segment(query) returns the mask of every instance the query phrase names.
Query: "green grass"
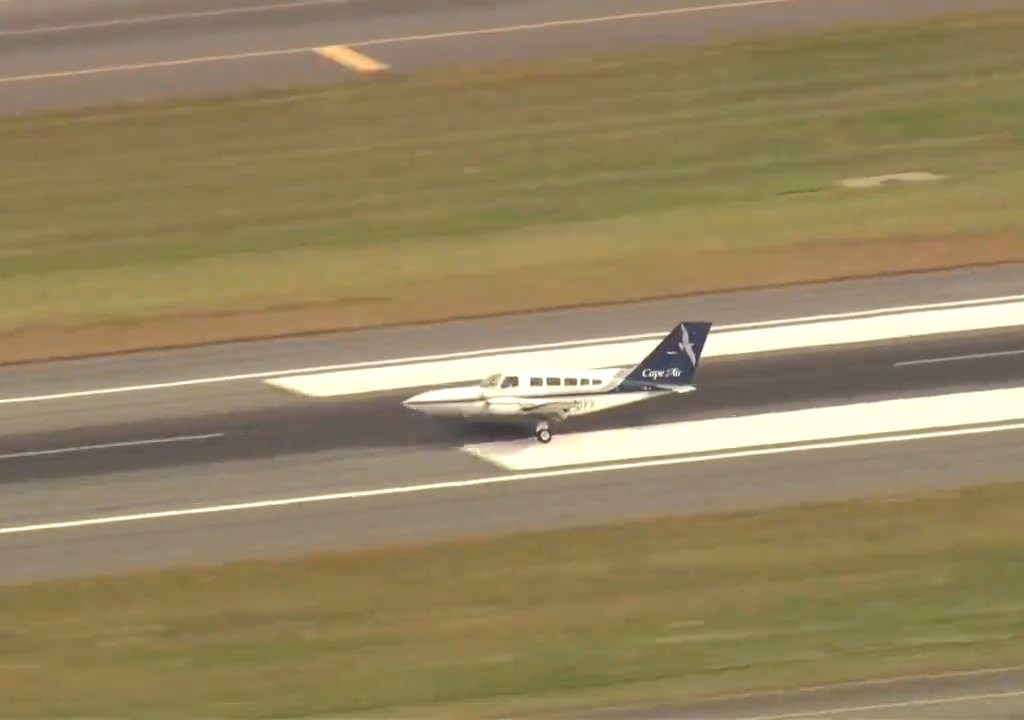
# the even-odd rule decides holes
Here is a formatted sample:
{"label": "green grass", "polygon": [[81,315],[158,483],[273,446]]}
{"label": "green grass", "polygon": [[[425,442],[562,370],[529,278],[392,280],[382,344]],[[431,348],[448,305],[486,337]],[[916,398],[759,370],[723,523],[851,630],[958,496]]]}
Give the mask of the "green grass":
{"label": "green grass", "polygon": [[[39,326],[195,315],[198,324],[219,313],[314,306],[321,316],[303,323],[294,316],[267,322],[266,333],[320,324],[356,326],[770,283],[1024,257],[1024,212],[1024,12],[989,17],[624,56],[554,60],[527,65],[419,75],[299,91],[0,121],[0,332]],[[947,176],[942,183],[853,192],[835,185],[844,177],[922,169]],[[150,338],[153,343],[174,341],[166,332]]]}
{"label": "green grass", "polygon": [[588,704],[675,702],[723,692],[1020,662],[1024,641],[1024,483],[917,497],[822,505],[725,516],[663,520],[408,549],[246,564],[10,588],[0,594],[0,717],[294,717],[348,714],[361,717],[473,717],[531,713]]}

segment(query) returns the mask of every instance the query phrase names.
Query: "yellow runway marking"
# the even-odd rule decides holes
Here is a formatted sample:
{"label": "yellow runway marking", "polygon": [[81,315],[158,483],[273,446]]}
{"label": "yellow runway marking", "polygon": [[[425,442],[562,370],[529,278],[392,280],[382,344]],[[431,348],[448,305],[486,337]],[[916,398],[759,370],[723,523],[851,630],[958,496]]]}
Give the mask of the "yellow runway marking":
{"label": "yellow runway marking", "polygon": [[[442,32],[428,34],[377,38],[351,42],[339,47],[351,48],[408,43],[549,29],[642,20],[663,17],[746,9],[768,6],[796,3],[804,0],[739,0],[734,2],[682,7],[663,10],[548,21],[527,24]],[[6,84],[41,80],[65,78],[222,62],[295,55],[317,51],[317,48],[301,47],[179,59],[71,70],[46,72],[14,76],[0,77],[0,84]]]}
{"label": "yellow runway marking", "polygon": [[325,58],[359,72],[377,72],[386,70],[389,66],[343,45],[315,48],[314,52]]}

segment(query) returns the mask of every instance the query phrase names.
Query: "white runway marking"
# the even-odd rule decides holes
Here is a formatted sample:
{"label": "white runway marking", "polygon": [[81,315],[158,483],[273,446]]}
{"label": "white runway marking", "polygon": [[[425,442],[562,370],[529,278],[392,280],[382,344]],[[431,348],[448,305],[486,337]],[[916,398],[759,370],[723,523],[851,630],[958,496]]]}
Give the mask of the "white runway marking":
{"label": "white runway marking", "polygon": [[909,433],[1024,421],[1024,387],[1019,387],[870,402],[732,417],[726,417],[588,432],[557,434],[550,444],[545,445],[530,439],[489,443],[464,447],[464,451],[510,471],[523,471],[669,456],[711,453],[761,446],[813,443],[841,438],[848,439],[895,433]]}
{"label": "white runway marking", "polygon": [[[513,33],[558,28],[650,19],[669,16],[743,9],[796,2],[798,0],[744,0],[746,1],[697,6],[689,6],[663,10],[547,21],[536,23],[462,30],[416,35],[385,37],[341,43],[351,48],[375,46]],[[0,77],[0,84],[25,82],[195,65],[304,54],[314,51],[315,47],[294,47],[290,48],[262,50],[230,54],[171,59],[158,61],[39,73],[15,76]]]}
{"label": "white runway marking", "polygon": [[1004,699],[1020,697],[1024,697],[1024,690],[991,693],[969,694],[943,698],[925,698],[874,704],[842,706],[819,710],[768,715],[748,716],[740,716],[735,720],[810,720],[815,719],[826,720],[838,714],[844,714],[882,710],[890,710],[902,708],[934,706],[938,705],[985,700]]}
{"label": "white runway marking", "polygon": [[[908,338],[967,331],[990,330],[1024,325],[1024,300],[989,304],[953,305],[886,313],[823,319],[810,318],[802,322],[717,327],[712,329],[705,346],[704,357],[733,356]],[[450,359],[393,366],[353,369],[280,377],[265,382],[287,391],[311,397],[332,397],[476,380],[491,374],[509,370],[524,371],[554,367],[585,368],[632,365],[648,354],[663,336],[667,329],[646,339],[610,342],[535,352],[496,352],[483,357]]]}
{"label": "white runway marking", "polygon": [[806,445],[733,451],[698,456],[678,457],[576,468],[510,474],[465,480],[399,486],[367,490],[341,492],[317,495],[199,507],[51,522],[0,528],[0,535],[81,528],[85,527],[169,519],[221,513],[258,510],[319,503],[362,499],[366,498],[461,489],[489,485],[506,484],[531,480],[628,470],[756,456],[765,456],[878,444],[887,444],[937,438],[973,435],[1024,429],[1024,422],[977,428],[960,428],[941,431],[913,433],[895,436],[812,443]]}
{"label": "white runway marking", "polygon": [[151,24],[179,20],[205,19],[226,16],[284,11],[307,7],[350,4],[351,0],[293,0],[289,2],[283,2],[247,7],[226,8],[214,10],[156,15],[128,18],[117,18],[108,20],[74,24],[42,26],[18,30],[0,31],[0,37],[12,37],[96,29],[121,26]]}
{"label": "white runway marking", "polygon": [[511,33],[566,27],[649,19],[681,15],[748,9],[766,6],[795,3],[800,0],[742,0],[734,2],[722,2],[708,5],[688,6],[659,10],[643,11],[585,18],[572,18],[490,28],[439,32],[416,35],[384,37],[347,43],[350,47],[358,47],[438,40]]}
{"label": "white runway marking", "polygon": [[30,451],[4,454],[0,455],[0,460],[4,460],[75,453],[110,449],[178,443],[192,442],[223,437],[224,433],[213,433],[201,435],[180,436],[132,441],[117,442],[102,444],[69,447],[35,451]]}
{"label": "white runway marking", "polygon": [[[561,349],[586,348],[600,353],[610,344],[637,342],[627,360],[631,363],[637,359],[635,353],[653,347],[652,343],[638,342],[659,340],[665,333],[661,331],[630,335],[498,348],[338,364],[148,383],[120,387],[100,388],[27,396],[0,398],[0,405],[48,401],[167,389],[250,380],[257,380],[335,371],[413,365],[444,360],[486,359],[518,354]],[[903,306],[755,322],[716,326],[713,331],[716,340],[705,349],[704,357],[714,355],[716,342],[721,349],[721,338],[731,332],[759,328],[779,328],[789,325],[804,325],[838,320],[877,318],[899,313],[997,305],[1024,301],[1024,294],[958,301]],[[477,371],[478,367],[470,366],[455,381],[482,377]],[[395,389],[415,386],[400,378]],[[1024,324],[1024,313],[1011,319],[1012,324]],[[802,339],[804,346],[815,344],[815,337]],[[844,338],[832,338],[832,343],[843,342]],[[441,379],[433,379],[430,384],[441,383]]]}
{"label": "white runway marking", "polygon": [[1011,356],[1020,355],[1024,355],[1024,349],[1019,350],[1014,350],[972,354],[915,360],[898,362],[894,363],[894,367],[899,367],[941,363]]}
{"label": "white runway marking", "polygon": [[944,179],[944,176],[922,171],[913,171],[909,172],[865,177],[843,179],[840,184],[847,188],[856,189],[877,188],[891,182],[908,183],[935,182]]}

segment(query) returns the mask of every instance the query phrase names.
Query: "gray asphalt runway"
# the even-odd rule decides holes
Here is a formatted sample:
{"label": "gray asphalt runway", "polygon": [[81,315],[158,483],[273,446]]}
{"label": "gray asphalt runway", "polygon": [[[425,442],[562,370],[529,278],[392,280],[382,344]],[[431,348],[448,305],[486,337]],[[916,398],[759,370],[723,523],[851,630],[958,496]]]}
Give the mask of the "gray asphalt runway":
{"label": "gray asphalt runway", "polygon": [[[400,404],[408,391],[353,399],[299,401],[273,407],[229,412],[215,411],[174,419],[161,418],[69,430],[29,433],[11,432],[0,439],[0,457],[8,486],[22,478],[40,480],[102,475],[134,470],[182,468],[227,461],[283,459],[324,452],[346,452],[359,455],[416,449],[442,451],[457,448],[464,444],[530,436],[529,422],[517,429],[431,418],[409,411]],[[980,389],[1024,382],[1024,329],[844,348],[779,353],[743,358],[708,358],[702,365],[698,393],[684,397],[673,396],[573,420],[563,431],[573,432],[859,401],[870,398],[927,395],[936,391]],[[224,436],[202,441],[116,448],[57,455],[37,455],[54,449],[145,442],[155,438],[202,437],[220,434]],[[959,362],[907,367],[896,366],[902,361],[973,354],[989,356]]]}
{"label": "gray asphalt runway", "polygon": [[810,31],[865,22],[914,20],[946,14],[1021,7],[1021,0],[786,0],[508,0],[493,2],[466,0],[155,0],[143,4],[100,0],[85,2],[62,0],[23,2],[0,3],[0,113],[19,113],[149,99],[332,82],[354,76],[352,71],[310,52],[316,46],[347,44],[390,66],[390,73],[403,73],[452,65],[670,44],[697,43],[757,35]]}
{"label": "gray asphalt runway", "polygon": [[[334,363],[663,330],[681,317],[709,317],[726,322],[753,321],[1012,294],[1023,286],[1024,267],[1006,267],[733,294],[427,326],[21,366],[0,369],[0,482],[0,527],[234,504],[498,476],[497,469],[457,450],[461,444],[509,432],[422,417],[399,406],[402,393],[317,401],[274,390],[260,381],[259,373]],[[353,548],[613,520],[665,512],[692,513],[1017,478],[1024,465],[1024,446],[1005,432],[990,435],[558,478],[535,478],[512,483],[297,504],[0,535],[0,576],[7,582],[330,549]],[[952,389],[981,388],[1021,381],[1024,370],[1020,355],[904,369],[893,368],[895,360],[1024,349],[1024,334],[1010,331],[925,339],[866,347],[705,360],[699,393],[573,421],[562,432]],[[59,455],[16,456],[87,445],[223,432],[220,436],[172,444],[99,449]],[[146,384],[205,379],[211,383],[146,389]],[[124,392],[67,397],[58,394],[118,387]]]}

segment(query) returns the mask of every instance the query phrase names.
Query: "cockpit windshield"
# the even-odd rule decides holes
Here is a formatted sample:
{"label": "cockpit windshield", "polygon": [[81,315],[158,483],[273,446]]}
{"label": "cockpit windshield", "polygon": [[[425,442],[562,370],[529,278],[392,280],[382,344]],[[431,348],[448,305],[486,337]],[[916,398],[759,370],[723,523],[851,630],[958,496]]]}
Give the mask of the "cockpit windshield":
{"label": "cockpit windshield", "polygon": [[496,387],[501,379],[501,374],[496,374],[490,376],[486,378],[480,383],[480,387],[485,388],[489,388]]}

